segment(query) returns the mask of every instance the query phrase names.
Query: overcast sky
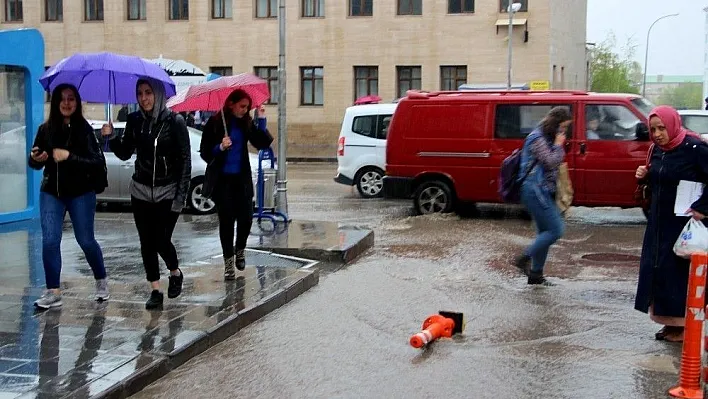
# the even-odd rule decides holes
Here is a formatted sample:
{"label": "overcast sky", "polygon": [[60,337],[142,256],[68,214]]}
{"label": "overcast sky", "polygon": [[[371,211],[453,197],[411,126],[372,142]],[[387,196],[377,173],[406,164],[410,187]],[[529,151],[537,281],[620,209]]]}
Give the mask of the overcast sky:
{"label": "overcast sky", "polygon": [[602,42],[610,32],[614,32],[620,45],[624,44],[628,38],[632,38],[637,46],[635,58],[643,65],[645,55],[647,30],[655,19],[667,14],[680,13],[678,17],[667,18],[658,22],[651,31],[649,52],[648,75],[664,74],[669,75],[702,75],[705,43],[705,26],[706,14],[702,11],[708,4],[708,0],[588,0],[587,42]]}

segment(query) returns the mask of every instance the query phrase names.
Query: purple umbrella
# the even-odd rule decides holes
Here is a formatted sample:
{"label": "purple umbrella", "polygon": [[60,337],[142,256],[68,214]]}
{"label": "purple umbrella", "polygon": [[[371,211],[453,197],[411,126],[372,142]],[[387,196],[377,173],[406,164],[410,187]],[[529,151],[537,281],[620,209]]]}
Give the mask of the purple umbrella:
{"label": "purple umbrella", "polygon": [[160,66],[139,57],[122,55],[105,52],[99,53],[78,53],[63,59],[47,70],[39,80],[44,89],[51,92],[59,84],[71,84],[77,87],[83,101],[98,103],[123,104],[131,104],[136,103],[136,84],[138,79],[142,77],[150,77],[163,83],[167,97],[175,95],[175,83]]}

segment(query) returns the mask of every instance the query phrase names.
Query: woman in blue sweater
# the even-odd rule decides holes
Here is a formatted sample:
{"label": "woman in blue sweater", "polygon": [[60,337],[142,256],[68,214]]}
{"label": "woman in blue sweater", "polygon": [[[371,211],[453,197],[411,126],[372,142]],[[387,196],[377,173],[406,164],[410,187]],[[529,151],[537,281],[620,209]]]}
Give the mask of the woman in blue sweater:
{"label": "woman in blue sweater", "polygon": [[[204,184],[204,195],[212,197],[216,203],[219,220],[219,231],[225,266],[224,279],[229,280],[235,279],[235,267],[240,271],[245,269],[245,248],[252,224],[253,210],[253,190],[251,170],[247,146],[249,142],[257,149],[264,149],[269,147],[273,140],[267,129],[263,108],[256,125],[249,114],[253,103],[250,97],[244,90],[237,89],[228,96],[222,110],[210,118],[204,128],[200,148],[200,156],[208,163],[207,180]],[[234,243],[234,223],[237,224],[236,242]]]}

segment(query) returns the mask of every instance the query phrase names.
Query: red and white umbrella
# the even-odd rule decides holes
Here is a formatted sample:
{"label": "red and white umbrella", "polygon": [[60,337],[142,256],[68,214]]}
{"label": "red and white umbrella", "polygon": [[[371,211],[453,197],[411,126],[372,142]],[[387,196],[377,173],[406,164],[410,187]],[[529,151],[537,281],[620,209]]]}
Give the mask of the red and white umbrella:
{"label": "red and white umbrella", "polygon": [[236,89],[241,89],[247,92],[252,100],[252,108],[256,108],[266,102],[270,97],[268,82],[252,74],[242,73],[242,74],[231,76],[226,76],[204,83],[191,86],[186,89],[181,91],[167,101],[167,106],[176,112],[203,111],[218,111],[222,109],[228,96]]}

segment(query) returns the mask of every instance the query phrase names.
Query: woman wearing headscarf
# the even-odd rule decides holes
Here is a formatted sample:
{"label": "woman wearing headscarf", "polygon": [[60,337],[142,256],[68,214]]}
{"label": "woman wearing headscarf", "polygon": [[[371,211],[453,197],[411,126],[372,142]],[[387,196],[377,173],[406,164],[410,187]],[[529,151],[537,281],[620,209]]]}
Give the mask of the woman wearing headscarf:
{"label": "woman wearing headscarf", "polygon": [[[257,149],[267,149],[274,140],[266,128],[266,121],[263,107],[260,111],[257,126],[249,114],[252,107],[252,99],[244,90],[236,89],[227,97],[223,109],[209,119],[204,128],[200,145],[200,155],[209,165],[207,173],[217,175],[216,182],[207,182],[204,189],[205,195],[213,195],[217,208],[219,220],[219,232],[225,267],[224,276],[225,280],[235,280],[235,268],[241,271],[245,269],[245,250],[252,223],[253,213],[253,199],[254,195],[248,149],[249,142]],[[237,224],[236,242],[234,242],[234,223]]]}
{"label": "woman wearing headscarf", "polygon": [[[146,309],[155,309],[161,307],[164,297],[160,290],[159,280],[160,276],[158,253],[170,271],[168,291],[168,298],[175,298],[181,294],[183,275],[179,267],[176,250],[171,240],[173,231],[180,213],[184,207],[191,174],[191,152],[188,132],[184,119],[167,108],[164,86],[161,82],[147,78],[138,80],[136,90],[139,111],[129,114],[123,136],[112,138],[109,143],[111,149],[120,160],[128,160],[136,152],[135,168],[130,187],[132,209],[140,240],[141,252],[146,275],[152,289],[151,295],[146,304]],[[112,128],[106,124],[103,129],[103,136],[112,135]]]}
{"label": "woman wearing headscarf", "polygon": [[676,256],[673,250],[673,246],[690,217],[701,220],[708,214],[708,191],[704,191],[702,196],[687,211],[693,216],[677,216],[674,209],[677,193],[677,186],[681,180],[708,183],[708,145],[697,135],[684,129],[679,115],[676,110],[668,106],[659,106],[651,112],[649,118],[651,137],[653,144],[648,165],[639,166],[636,172],[636,177],[641,184],[648,183],[651,190],[651,204],[643,244],[635,305],[635,309],[649,314],[652,320],[664,326],[655,335],[655,339],[679,342],[683,341],[683,331],[690,260]]}

